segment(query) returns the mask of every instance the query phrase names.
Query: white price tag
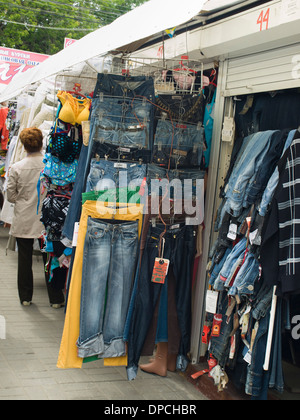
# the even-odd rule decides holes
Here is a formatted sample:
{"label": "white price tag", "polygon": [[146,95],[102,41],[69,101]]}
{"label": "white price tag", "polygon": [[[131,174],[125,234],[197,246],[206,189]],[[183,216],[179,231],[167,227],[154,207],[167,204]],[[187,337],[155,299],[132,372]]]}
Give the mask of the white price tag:
{"label": "white price tag", "polygon": [[217,307],[218,297],[219,293],[215,291],[209,290],[207,290],[206,299],[206,312],[214,314],[216,313]]}
{"label": "white price tag", "polygon": [[236,239],[237,235],[237,225],[233,223],[231,223],[229,227],[228,234],[227,233],[227,238],[234,241]]}
{"label": "white price tag", "polygon": [[78,236],[79,228],[79,224],[77,221],[74,226],[73,239],[72,243],[72,247],[76,247],[77,246]]}

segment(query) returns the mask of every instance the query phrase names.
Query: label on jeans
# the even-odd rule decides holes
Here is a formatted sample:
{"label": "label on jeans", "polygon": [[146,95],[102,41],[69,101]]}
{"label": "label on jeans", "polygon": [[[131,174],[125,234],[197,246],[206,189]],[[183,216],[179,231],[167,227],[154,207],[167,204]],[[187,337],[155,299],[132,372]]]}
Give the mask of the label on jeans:
{"label": "label on jeans", "polygon": [[127,164],[125,163],[121,163],[118,162],[114,163],[114,168],[118,168],[127,169]]}
{"label": "label on jeans", "polygon": [[222,320],[222,314],[215,314],[214,316],[211,335],[213,337],[218,337],[220,336]]}
{"label": "label on jeans", "polygon": [[164,284],[165,283],[165,279],[167,275],[170,262],[168,259],[157,258],[156,257],[151,280],[154,283],[160,284]]}

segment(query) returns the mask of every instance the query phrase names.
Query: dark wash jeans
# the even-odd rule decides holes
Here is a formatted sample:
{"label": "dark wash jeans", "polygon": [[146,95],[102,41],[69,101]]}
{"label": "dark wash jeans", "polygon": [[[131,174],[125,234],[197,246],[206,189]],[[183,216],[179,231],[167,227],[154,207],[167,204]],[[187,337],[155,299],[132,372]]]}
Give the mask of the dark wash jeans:
{"label": "dark wash jeans", "polygon": [[[128,339],[128,364],[127,371],[128,379],[131,380],[135,378],[137,373],[139,360],[154,313],[156,304],[161,297],[162,290],[167,284],[162,285],[151,282],[152,274],[155,260],[159,255],[159,249],[160,235],[164,230],[164,226],[160,225],[155,227],[150,226],[147,237],[146,244],[143,254],[136,285],[134,305],[130,323]],[[168,228],[164,236],[165,240],[163,257],[170,260],[169,270],[173,269],[175,281],[176,304],[178,320],[181,336],[177,360],[177,369],[184,371],[188,364],[188,353],[190,349],[191,327],[191,288],[192,280],[193,262],[195,251],[195,240],[193,226],[180,225],[179,228],[173,229]]]}

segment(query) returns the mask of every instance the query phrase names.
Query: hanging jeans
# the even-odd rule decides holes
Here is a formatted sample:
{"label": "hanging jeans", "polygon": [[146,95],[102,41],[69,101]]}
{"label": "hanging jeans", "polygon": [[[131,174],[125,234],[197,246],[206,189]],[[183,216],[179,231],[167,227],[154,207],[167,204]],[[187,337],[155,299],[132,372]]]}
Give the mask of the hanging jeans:
{"label": "hanging jeans", "polygon": [[[142,104],[142,119],[141,124],[144,125],[145,109],[150,115],[145,119],[149,119],[148,126],[148,149],[152,150],[154,131],[154,103],[155,99],[154,80],[151,78],[143,76],[137,76],[133,77],[116,75],[99,73],[97,79],[97,83],[94,92],[94,97],[92,101],[92,106],[90,116],[90,127],[89,148],[85,173],[87,172],[95,144],[100,143],[94,140],[96,127],[100,125],[102,117],[99,112],[100,104],[105,103],[109,108],[113,102],[110,102],[111,97],[129,100],[131,104]],[[147,131],[138,129],[137,131],[132,130],[132,138],[127,131],[125,138],[126,143],[117,145],[126,149],[129,145],[134,146],[130,140],[140,136],[141,132],[145,133]],[[142,147],[142,143],[138,141],[138,149]],[[106,135],[109,134],[104,131],[102,132]],[[131,111],[135,110],[131,106]],[[106,95],[109,99],[107,102]],[[126,139],[127,134],[130,136]]]}
{"label": "hanging jeans", "polygon": [[123,163],[100,160],[93,159],[91,162],[90,171],[87,179],[86,192],[93,191],[97,191],[115,188],[125,188],[134,189],[141,186],[146,176],[146,165],[140,165],[136,163]]}
{"label": "hanging jeans", "polygon": [[78,356],[78,350],[76,345],[80,332],[80,312],[83,264],[83,253],[87,229],[87,225],[89,217],[97,219],[100,218],[105,221],[112,220],[121,220],[125,222],[130,222],[138,220],[139,236],[140,238],[143,218],[143,205],[131,205],[117,204],[117,208],[112,209],[108,206],[101,206],[100,201],[87,201],[83,203],[79,227],[78,238],[73,266],[68,297],[68,302],[59,354],[57,363],[57,367],[65,369],[68,368],[82,368],[83,359]]}
{"label": "hanging jeans", "polygon": [[153,158],[152,157],[152,162],[161,166],[168,167],[169,161],[170,159],[170,168],[196,167],[200,167],[202,162],[204,143],[204,131],[203,127],[199,125],[173,123],[172,121],[162,119],[158,121],[155,134]]}
{"label": "hanging jeans", "polygon": [[92,141],[97,141],[101,143],[110,144],[126,147],[134,147],[150,149],[150,135],[153,131],[152,110],[152,104],[145,99],[123,97],[103,96],[104,97],[94,99],[91,120],[91,137]]}
{"label": "hanging jeans", "polygon": [[[137,373],[139,359],[141,354],[148,330],[150,326],[158,299],[160,299],[163,289],[167,287],[167,281],[163,284],[154,284],[151,280],[155,259],[159,256],[160,235],[164,232],[164,226],[161,225],[156,227],[150,227],[148,232],[146,244],[143,254],[136,286],[134,306],[131,318],[128,340],[128,364],[127,373],[129,381],[134,379]],[[177,314],[181,337],[177,360],[177,368],[183,371],[187,368],[188,362],[188,353],[190,349],[191,327],[191,293],[193,262],[195,254],[195,241],[194,230],[192,226],[181,225],[174,229],[168,228],[164,235],[165,241],[163,258],[170,259],[170,268],[172,267],[175,280]],[[163,309],[161,305],[162,313],[167,313]]]}
{"label": "hanging jeans", "polygon": [[125,344],[123,340],[124,327],[129,303],[135,267],[138,241],[138,221],[130,222],[122,222],[118,221],[115,223],[107,222],[97,219],[89,218],[84,248],[82,278],[81,304],[80,315],[80,334],[77,344],[79,357],[86,357],[97,355],[104,357],[117,357],[125,355]]}

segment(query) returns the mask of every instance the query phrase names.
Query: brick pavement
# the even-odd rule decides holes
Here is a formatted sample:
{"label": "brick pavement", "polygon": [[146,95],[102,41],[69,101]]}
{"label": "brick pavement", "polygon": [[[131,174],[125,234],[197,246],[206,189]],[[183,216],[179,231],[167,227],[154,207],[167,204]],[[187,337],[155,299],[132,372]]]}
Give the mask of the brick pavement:
{"label": "brick pavement", "polygon": [[50,307],[44,281],[42,262],[41,258],[34,257],[34,289],[33,304],[29,307],[22,307],[19,302],[16,284],[17,262],[17,254],[9,250],[6,256],[7,230],[0,226],[0,316],[4,316],[6,323],[6,339],[0,339],[0,400],[104,400],[108,401],[125,400],[166,401],[170,400],[193,401],[206,399],[195,386],[187,381],[181,374],[168,372],[168,376],[163,378],[139,371],[137,378],[133,381],[128,381],[125,367],[104,367],[101,360],[84,364],[82,369],[75,369],[61,370],[56,367],[64,321],[64,309],[56,310]]}

